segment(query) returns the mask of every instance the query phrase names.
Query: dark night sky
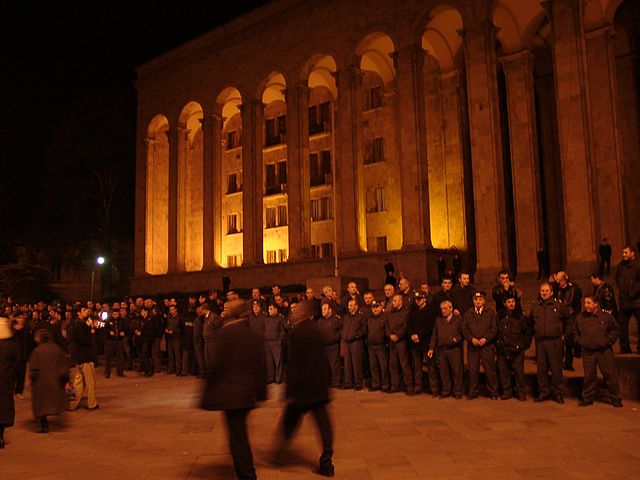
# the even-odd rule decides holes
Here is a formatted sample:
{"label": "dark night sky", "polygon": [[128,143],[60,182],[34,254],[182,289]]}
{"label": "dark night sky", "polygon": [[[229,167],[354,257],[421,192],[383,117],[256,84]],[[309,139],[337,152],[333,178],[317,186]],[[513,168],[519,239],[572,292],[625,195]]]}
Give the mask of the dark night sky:
{"label": "dark night sky", "polygon": [[[117,235],[133,237],[133,164],[135,152],[135,90],[132,84],[135,67],[266,2],[253,0],[227,3],[207,2],[202,5],[175,2],[166,6],[155,2],[129,2],[125,8],[111,3],[68,5],[64,2],[39,4],[13,1],[11,6],[2,8],[0,49],[3,61],[0,77],[0,133],[1,150],[0,165],[0,248],[17,241],[29,244],[41,234],[39,230],[44,216],[49,222],[48,229],[59,231],[76,228],[70,218],[91,215],[91,209],[71,211],[87,202],[77,201],[92,196],[77,185],[91,185],[92,179],[82,172],[69,176],[66,170],[83,155],[99,157],[98,162],[109,162],[117,156],[129,169],[126,181],[119,186],[121,228]],[[101,157],[105,142],[121,143],[118,153]],[[107,111],[104,119],[93,110]],[[66,190],[71,190],[77,197],[69,199]],[[64,209],[63,215],[55,216],[56,210]],[[78,116],[87,120],[78,123]]]}

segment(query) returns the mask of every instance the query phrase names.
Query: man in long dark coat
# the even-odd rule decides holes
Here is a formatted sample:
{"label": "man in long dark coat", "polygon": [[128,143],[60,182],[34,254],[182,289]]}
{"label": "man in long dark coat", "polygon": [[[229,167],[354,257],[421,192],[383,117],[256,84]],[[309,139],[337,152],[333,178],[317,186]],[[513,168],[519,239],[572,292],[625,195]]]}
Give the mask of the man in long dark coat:
{"label": "man in long dark coat", "polygon": [[266,371],[263,340],[249,329],[248,314],[245,301],[239,300],[225,303],[225,324],[214,334],[207,362],[206,383],[202,404],[202,409],[223,411],[227,425],[229,446],[233,460],[235,472],[240,480],[257,479],[247,430],[246,420],[249,413],[259,401],[266,400]]}
{"label": "man in long dark coat", "polygon": [[14,380],[15,370],[19,360],[20,348],[18,344],[14,341],[8,318],[4,317],[0,317],[0,449],[5,448],[4,435],[5,428],[13,426],[15,418],[15,412],[13,392],[14,392]]}
{"label": "man in long dark coat", "polygon": [[300,302],[296,314],[289,317],[293,326],[288,335],[288,355],[286,396],[288,403],[285,409],[281,425],[282,443],[276,451],[275,460],[279,462],[285,447],[296,431],[304,414],[312,412],[322,440],[322,453],[319,460],[319,467],[313,471],[319,475],[332,477],[334,473],[334,466],[332,462],[333,446],[333,434],[327,407],[330,400],[329,389],[331,382],[331,373],[325,352],[325,344],[312,316],[312,307],[310,302]]}
{"label": "man in long dark coat", "polygon": [[51,340],[50,333],[45,330],[40,330],[35,334],[35,339],[38,345],[32,353],[29,360],[30,366],[29,373],[32,395],[32,408],[34,416],[40,421],[39,433],[49,433],[49,427],[47,416],[60,414],[66,410],[67,402],[64,388],[69,377],[67,364],[64,353],[56,343]]}

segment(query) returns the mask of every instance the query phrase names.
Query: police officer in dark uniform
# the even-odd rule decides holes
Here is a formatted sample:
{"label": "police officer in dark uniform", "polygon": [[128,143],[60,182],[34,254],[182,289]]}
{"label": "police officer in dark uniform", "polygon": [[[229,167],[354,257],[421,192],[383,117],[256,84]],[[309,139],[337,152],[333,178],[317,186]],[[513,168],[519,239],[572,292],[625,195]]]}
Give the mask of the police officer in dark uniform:
{"label": "police officer in dark uniform", "polygon": [[[571,318],[571,323],[573,324],[577,313],[581,310],[582,291],[578,285],[570,281],[568,275],[564,272],[560,271],[556,273],[556,278],[558,285],[555,297],[564,304],[567,313]],[[579,345],[575,344],[573,337],[573,330],[564,337],[565,348],[564,357],[564,370],[574,371],[573,362],[574,356],[578,358],[581,356],[581,350]]]}
{"label": "police officer in dark uniform", "polygon": [[388,392],[390,388],[389,372],[388,365],[388,351],[386,343],[386,332],[387,314],[383,312],[383,305],[374,299],[371,303],[371,308],[372,312],[367,319],[367,332],[366,339],[368,348],[369,362],[371,370],[371,383],[368,391],[374,391],[381,390],[384,392]]}
{"label": "police officer in dark uniform", "polygon": [[445,398],[450,396],[452,392],[451,377],[453,374],[453,394],[456,399],[462,399],[462,345],[463,341],[462,326],[463,320],[461,316],[454,313],[452,303],[448,300],[444,300],[440,305],[441,314],[436,320],[429,347],[428,357],[432,358],[437,354],[442,386],[440,398]]}
{"label": "police officer in dark uniform", "polygon": [[458,278],[458,284],[452,288],[452,293],[453,303],[455,307],[463,317],[468,310],[473,307],[473,296],[477,289],[470,282],[470,274],[467,272],[461,272]]}
{"label": "police officer in dark uniform", "polygon": [[468,399],[477,399],[480,363],[482,361],[489,395],[492,400],[498,400],[498,392],[495,353],[493,341],[497,332],[496,313],[485,306],[485,292],[477,291],[473,296],[474,307],[468,310],[463,317],[463,335],[467,342],[467,347],[469,371],[469,388]]}
{"label": "police officer in dark uniform", "polygon": [[584,296],[584,310],[576,316],[575,333],[576,340],[583,348],[584,384],[580,406],[587,406],[592,405],[598,388],[597,369],[599,367],[611,394],[611,401],[614,407],[622,407],[622,403],[616,370],[615,361],[612,346],[619,337],[619,327],[611,314],[600,309],[594,296]]}
{"label": "police officer in dark uniform", "polygon": [[593,287],[593,296],[597,302],[601,310],[611,314],[617,322],[619,316],[619,312],[614,290],[612,286],[605,281],[600,273],[596,272],[591,275],[591,280]]}
{"label": "police officer in dark uniform", "polygon": [[358,298],[351,298],[348,302],[347,307],[348,311],[342,320],[342,339],[344,343],[344,388],[353,388],[361,391],[363,382],[363,345],[366,329],[366,319],[359,307]]}
{"label": "police officer in dark uniform", "polygon": [[[433,303],[428,305],[426,293],[417,291],[414,294],[414,304],[415,306],[409,314],[407,326],[407,334],[411,353],[410,357],[412,364],[414,379],[414,391],[417,395],[422,392],[423,371],[424,363],[429,346],[431,336],[439,311],[433,308]],[[429,368],[428,374],[432,393],[438,390],[438,385],[437,372],[435,368]]]}
{"label": "police officer in dark uniform", "polygon": [[109,378],[111,374],[111,365],[114,354],[116,358],[116,364],[117,376],[124,377],[125,359],[123,340],[127,334],[124,321],[120,317],[120,310],[113,310],[107,319],[104,330],[105,342],[105,365],[104,374],[105,378]]}
{"label": "police officer in dark uniform", "polygon": [[264,336],[266,356],[267,376],[267,383],[282,383],[283,369],[283,353],[282,349],[284,337],[284,330],[283,330],[285,319],[279,312],[278,306],[274,304],[270,304],[268,308],[268,314],[264,319],[264,323],[265,327]]}
{"label": "police officer in dark uniform", "polygon": [[409,353],[406,332],[408,316],[408,312],[403,303],[403,296],[400,294],[395,294],[392,299],[391,309],[388,311],[387,328],[386,334],[389,339],[390,351],[390,359],[389,363],[391,382],[390,394],[400,391],[400,369],[402,369],[405,391],[406,395],[414,395],[413,377],[409,357]]}
{"label": "police officer in dark uniform", "polygon": [[[536,402],[548,400],[553,392],[553,397],[557,403],[564,404],[563,389],[562,358],[563,354],[563,338],[572,328],[570,317],[562,303],[552,297],[553,291],[551,286],[547,281],[540,285],[538,298],[532,305],[529,317],[532,323],[533,331],[536,342],[536,358],[539,393]],[[550,388],[548,374],[550,368],[552,377]]]}
{"label": "police officer in dark uniform", "polygon": [[183,318],[179,315],[177,305],[173,304],[169,308],[165,331],[167,342],[167,347],[169,360],[168,369],[169,374],[174,373],[178,376],[181,376],[182,368],[181,338],[183,326]]}
{"label": "police officer in dark uniform", "polygon": [[341,388],[340,347],[342,324],[342,318],[334,313],[331,301],[324,299],[321,307],[322,317],[317,320],[317,326],[325,345],[325,350],[330,367],[331,373],[331,386],[334,388]]}
{"label": "police officer in dark uniform", "polygon": [[515,379],[518,400],[526,402],[526,389],[524,369],[524,356],[531,343],[531,331],[528,319],[521,311],[517,311],[515,298],[511,297],[505,299],[505,309],[498,315],[497,324],[497,332],[495,343],[497,355],[499,378],[502,389],[501,400],[507,400],[513,397],[512,384],[512,371]]}

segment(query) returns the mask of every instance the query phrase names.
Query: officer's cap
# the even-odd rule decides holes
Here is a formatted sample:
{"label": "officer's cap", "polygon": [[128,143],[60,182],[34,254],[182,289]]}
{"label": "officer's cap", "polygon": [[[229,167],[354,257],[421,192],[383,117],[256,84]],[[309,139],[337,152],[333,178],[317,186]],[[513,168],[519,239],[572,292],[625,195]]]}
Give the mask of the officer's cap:
{"label": "officer's cap", "polygon": [[483,291],[477,291],[473,294],[472,298],[480,298],[480,297],[484,298],[486,297],[486,293]]}

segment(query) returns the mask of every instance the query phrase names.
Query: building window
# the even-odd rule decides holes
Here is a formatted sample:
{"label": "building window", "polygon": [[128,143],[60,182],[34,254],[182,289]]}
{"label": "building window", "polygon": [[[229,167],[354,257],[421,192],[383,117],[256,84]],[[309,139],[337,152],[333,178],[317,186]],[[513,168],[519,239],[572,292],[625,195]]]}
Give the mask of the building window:
{"label": "building window", "polygon": [[286,132],[286,115],[282,115],[274,118],[268,119],[265,120],[265,146],[267,147],[281,144],[285,142]]}
{"label": "building window", "polygon": [[331,127],[331,109],[330,102],[326,102],[309,107],[309,134],[311,135],[330,131]]}
{"label": "building window", "polygon": [[277,207],[278,217],[277,225],[280,226],[287,226],[288,224],[288,217],[287,206],[285,203],[284,205],[280,205]]}
{"label": "building window", "polygon": [[287,262],[288,258],[286,249],[279,249],[278,252],[278,261],[281,263]]}
{"label": "building window", "polygon": [[241,144],[241,140],[240,133],[238,130],[235,130],[227,132],[226,149],[226,150],[230,150],[239,147]]}
{"label": "building window", "polygon": [[313,186],[331,184],[332,179],[331,174],[331,150],[324,150],[319,153],[314,153],[310,154],[310,185]]}
{"label": "building window", "polygon": [[332,208],[331,197],[324,197],[317,199],[311,199],[311,211],[312,221],[328,220],[332,218]]}
{"label": "building window", "polygon": [[227,235],[232,234],[239,233],[240,231],[238,221],[238,214],[233,213],[235,214],[229,214],[227,217]]}
{"label": "building window", "polygon": [[373,139],[371,143],[367,147],[365,157],[365,164],[370,164],[384,161],[384,141],[382,137],[378,137]]}
{"label": "building window", "polygon": [[383,106],[383,95],[382,86],[374,86],[376,87],[369,88],[365,90],[364,109],[366,111],[375,109]]}
{"label": "building window", "polygon": [[276,263],[276,253],[278,253],[274,250],[268,250],[266,253],[266,262],[267,264],[271,264]]}
{"label": "building window", "polygon": [[379,237],[367,237],[367,248],[369,252],[387,252],[387,236],[381,236]]}
{"label": "building window", "polygon": [[320,246],[318,245],[311,245],[311,254],[312,258],[322,258],[320,257],[321,253]]}
{"label": "building window", "polygon": [[237,267],[241,265],[242,261],[242,256],[238,255],[228,255],[227,258],[227,267]]}
{"label": "building window", "polygon": [[367,212],[370,213],[382,212],[386,211],[385,191],[385,187],[374,187],[368,191],[368,205]]}
{"label": "building window", "polygon": [[333,243],[322,243],[321,246],[321,253],[323,258],[330,257],[334,256],[333,255]]}
{"label": "building window", "polygon": [[228,175],[228,181],[227,194],[236,193],[242,191],[242,173],[235,172]]}
{"label": "building window", "polygon": [[266,164],[265,169],[265,195],[284,193],[287,181],[287,161],[279,161],[281,162]]}
{"label": "building window", "polygon": [[265,217],[266,228],[273,228],[277,226],[276,209],[275,207],[267,207],[265,211]]}

